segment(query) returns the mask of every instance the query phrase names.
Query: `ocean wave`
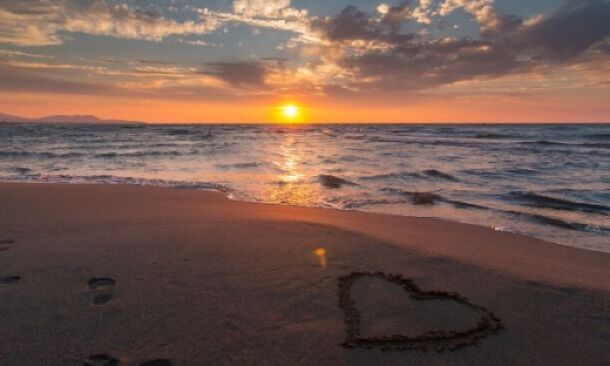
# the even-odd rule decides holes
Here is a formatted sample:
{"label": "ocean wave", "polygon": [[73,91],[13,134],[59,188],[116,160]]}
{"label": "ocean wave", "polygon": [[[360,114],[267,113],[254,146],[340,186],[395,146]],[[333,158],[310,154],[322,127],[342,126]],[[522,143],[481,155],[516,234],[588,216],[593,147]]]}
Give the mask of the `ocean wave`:
{"label": "ocean wave", "polygon": [[538,140],[534,141],[524,141],[518,142],[518,144],[525,145],[555,146],[574,147],[595,148],[606,149],[610,149],[610,143],[577,143],[563,142],[547,140]]}
{"label": "ocean wave", "polygon": [[504,139],[515,138],[515,136],[511,135],[502,134],[494,133],[479,133],[475,135],[474,134],[473,138],[478,139]]}
{"label": "ocean wave", "polygon": [[394,188],[383,188],[382,191],[402,195],[411,198],[411,203],[416,205],[419,204],[433,204],[440,202],[451,204],[456,208],[481,210],[490,211],[509,216],[523,218],[531,222],[558,227],[569,230],[587,232],[592,232],[600,234],[610,234],[610,227],[606,227],[587,224],[565,220],[549,216],[534,213],[500,209],[478,205],[446,198],[436,193],[430,192],[418,192],[406,191]]}
{"label": "ocean wave", "polygon": [[610,211],[610,207],[601,205],[574,201],[542,195],[529,191],[513,191],[504,196],[507,200],[516,202],[522,205],[526,206],[549,209],[568,211],[579,211],[607,215]]}
{"label": "ocean wave", "polygon": [[458,180],[458,179],[451,175],[447,173],[445,173],[435,169],[431,169],[423,171],[424,174],[430,176],[430,177],[439,178],[455,182],[459,181]]}
{"label": "ocean wave", "polygon": [[340,188],[344,185],[353,185],[351,186],[357,185],[357,184],[348,180],[332,175],[331,175],[322,174],[318,176],[318,182],[327,188],[336,189]]}
{"label": "ocean wave", "polygon": [[446,201],[445,198],[438,194],[433,192],[429,192],[407,191],[403,190],[394,188],[386,188],[381,188],[381,191],[386,192],[397,194],[402,196],[409,197],[412,204],[417,205],[430,205],[434,204],[438,202]]}
{"label": "ocean wave", "polygon": [[187,129],[175,128],[171,128],[173,129],[164,129],[165,134],[172,136],[187,135],[191,135],[196,133],[196,131]]}
{"label": "ocean wave", "polygon": [[588,139],[595,139],[606,140],[610,140],[610,133],[600,133],[596,134],[589,134],[582,136]]}
{"label": "ocean wave", "polygon": [[0,180],[7,181],[20,181],[38,183],[80,184],[110,184],[115,185],[120,184],[131,185],[152,186],[189,189],[198,189],[213,190],[225,193],[231,192],[230,187],[218,183],[210,182],[186,181],[180,181],[160,179],[152,179],[133,177],[127,177],[108,175],[97,175],[87,176],[67,175],[63,174],[59,175],[49,175],[37,174],[24,177],[0,177]]}
{"label": "ocean wave", "polygon": [[460,171],[460,173],[465,174],[476,177],[482,177],[488,179],[495,179],[499,180],[512,179],[516,176],[534,176],[541,173],[540,171],[532,169],[524,168],[508,168],[506,169],[465,169]]}
{"label": "ocean wave", "polygon": [[569,221],[544,215],[516,211],[502,210],[503,213],[519,217],[525,218],[529,221],[575,231],[587,232],[591,232],[603,234],[610,234],[610,227],[606,227],[587,224]]}
{"label": "ocean wave", "polygon": [[392,172],[394,173],[378,174],[379,175],[363,176],[359,179],[366,180],[376,181],[395,180],[409,180],[413,178],[422,178],[421,174],[414,172]]}
{"label": "ocean wave", "polygon": [[122,153],[112,152],[97,154],[94,156],[97,158],[105,158],[128,157],[146,157],[150,156],[154,157],[163,156],[177,156],[186,155],[189,153],[186,151],[182,152],[177,150],[167,151],[151,150],[153,151],[141,151]]}
{"label": "ocean wave", "polygon": [[517,144],[528,145],[542,145],[546,146],[565,145],[569,145],[569,144],[561,142],[556,141],[544,140],[537,140],[533,141],[522,141]]}
{"label": "ocean wave", "polygon": [[510,174],[525,175],[533,175],[538,173],[538,172],[532,169],[522,168],[508,168],[510,169],[505,169],[504,171]]}
{"label": "ocean wave", "polygon": [[[31,152],[23,151],[0,151],[0,157],[25,157],[30,156],[33,154]],[[42,153],[45,154],[51,154],[49,153]]]}
{"label": "ocean wave", "polygon": [[[552,226],[568,230],[602,234],[610,234],[610,228],[571,221],[545,215],[528,212],[524,212],[512,210],[507,210],[499,209],[476,205],[468,204],[464,208],[472,208],[482,210],[489,210],[501,214],[514,217],[522,218],[530,222]],[[452,203],[459,208],[460,202],[458,201],[446,200],[446,202]]]}
{"label": "ocean wave", "polygon": [[581,143],[583,144],[578,144],[578,146],[589,148],[593,148],[610,149],[610,143]]}
{"label": "ocean wave", "polygon": [[117,153],[113,152],[109,152],[111,153],[103,153],[95,155],[96,158],[113,158],[117,156]]}
{"label": "ocean wave", "polygon": [[429,169],[419,172],[413,172],[409,171],[395,172],[383,174],[374,175],[370,176],[363,176],[359,179],[366,180],[375,181],[398,180],[410,180],[415,179],[436,178],[454,182],[460,181],[452,175],[435,169]]}
{"label": "ocean wave", "polygon": [[354,155],[340,155],[342,156],[328,157],[324,157],[320,156],[321,160],[321,162],[327,164],[348,163],[353,163],[355,162],[369,160],[365,158],[360,156]]}
{"label": "ocean wave", "polygon": [[404,202],[409,202],[416,205],[423,205],[433,204],[441,202],[450,204],[459,209],[467,209],[490,210],[490,208],[488,207],[470,203],[451,199],[444,197],[436,192],[427,192],[407,191],[389,187],[380,189],[384,192],[396,194],[410,198],[410,200]]}
{"label": "ocean wave", "polygon": [[0,151],[0,158],[4,157],[11,158],[27,157],[36,158],[63,158],[80,157],[85,155],[82,153],[77,153],[73,152],[69,153],[54,153],[50,152],[24,151]]}
{"label": "ocean wave", "polygon": [[427,139],[429,138],[415,139],[411,138],[405,139],[397,139],[378,137],[372,137],[365,141],[367,143],[380,143],[395,144],[421,146],[431,146],[435,147],[437,146],[450,147],[473,148],[485,148],[487,147],[498,148],[498,144],[491,141],[484,141],[484,139],[477,141],[470,140],[442,139]]}
{"label": "ocean wave", "polygon": [[491,210],[491,208],[489,207],[471,203],[450,199],[446,199],[445,197],[444,202],[446,202],[452,204],[455,208],[464,209],[468,209],[487,210]]}
{"label": "ocean wave", "polygon": [[25,175],[32,174],[33,170],[27,167],[14,167],[12,170],[18,174],[23,175]]}
{"label": "ocean wave", "polygon": [[369,137],[368,135],[360,134],[356,135],[352,134],[347,134],[343,136],[343,137],[347,139],[358,140],[364,140],[368,138]]}
{"label": "ocean wave", "polygon": [[222,169],[235,169],[242,170],[255,169],[261,167],[271,167],[275,170],[279,172],[283,171],[272,163],[268,162],[239,162],[241,163],[223,164],[216,164],[215,167]]}
{"label": "ocean wave", "polygon": [[405,200],[397,199],[371,198],[338,197],[330,197],[325,200],[325,204],[333,208],[345,210],[351,210],[360,209],[368,206],[381,205],[394,204],[398,204],[405,203]]}

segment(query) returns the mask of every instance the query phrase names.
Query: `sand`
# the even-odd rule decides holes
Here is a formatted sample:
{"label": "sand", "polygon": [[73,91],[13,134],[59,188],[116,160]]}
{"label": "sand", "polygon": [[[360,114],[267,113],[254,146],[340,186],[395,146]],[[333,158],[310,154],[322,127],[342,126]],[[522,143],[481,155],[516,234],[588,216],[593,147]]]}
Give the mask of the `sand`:
{"label": "sand", "polygon": [[[565,247],[514,234],[494,231],[484,227],[436,220],[230,201],[220,193],[135,186],[63,185],[1,183],[0,192],[0,365],[449,365],[610,365],[610,255]],[[340,292],[339,279],[354,273],[362,274]],[[342,346],[351,337],[353,348]]]}

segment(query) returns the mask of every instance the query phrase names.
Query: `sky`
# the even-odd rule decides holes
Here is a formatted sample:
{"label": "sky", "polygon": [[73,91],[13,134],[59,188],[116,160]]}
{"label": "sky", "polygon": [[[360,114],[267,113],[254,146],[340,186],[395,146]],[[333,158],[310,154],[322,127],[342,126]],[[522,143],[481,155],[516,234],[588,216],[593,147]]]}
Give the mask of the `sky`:
{"label": "sky", "polygon": [[93,114],[103,118],[163,122],[282,122],[281,105],[297,105],[301,122],[610,122],[610,0],[337,0],[209,0],[0,0],[0,113],[34,117],[56,114]]}

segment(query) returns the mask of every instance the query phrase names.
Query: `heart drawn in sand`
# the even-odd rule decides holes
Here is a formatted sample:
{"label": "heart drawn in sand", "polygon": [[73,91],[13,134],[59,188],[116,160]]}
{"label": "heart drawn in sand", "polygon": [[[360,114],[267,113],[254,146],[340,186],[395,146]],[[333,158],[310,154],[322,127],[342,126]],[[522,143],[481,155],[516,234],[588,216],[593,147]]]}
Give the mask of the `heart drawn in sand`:
{"label": "heart drawn in sand", "polygon": [[[419,350],[426,351],[430,349],[440,352],[447,350],[453,351],[466,346],[476,344],[479,339],[494,334],[503,328],[501,321],[494,314],[484,307],[472,303],[466,298],[457,293],[441,291],[425,291],[421,289],[411,280],[400,275],[388,274],[381,272],[355,272],[339,278],[339,304],[344,313],[346,326],[346,339],[342,346],[350,348],[364,348],[369,349],[377,347],[383,350]],[[395,335],[373,336],[368,337],[361,334],[362,318],[352,295],[352,288],[355,283],[366,278],[383,280],[402,288],[410,299],[423,302],[432,300],[451,301],[466,307],[481,315],[477,322],[466,328],[448,331],[444,330],[430,330],[418,335]]]}

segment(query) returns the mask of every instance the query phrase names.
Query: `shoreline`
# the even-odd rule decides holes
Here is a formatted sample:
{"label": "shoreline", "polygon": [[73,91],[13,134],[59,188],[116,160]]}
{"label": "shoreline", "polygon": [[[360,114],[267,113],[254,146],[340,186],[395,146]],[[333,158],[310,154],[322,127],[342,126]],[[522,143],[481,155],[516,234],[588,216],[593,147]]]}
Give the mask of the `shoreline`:
{"label": "shoreline", "polygon": [[[332,210],[344,212],[363,212],[368,214],[395,217],[402,217],[418,219],[427,219],[438,220],[442,222],[470,225],[486,228],[495,231],[508,233],[535,239],[551,244],[595,253],[599,253],[610,255],[610,250],[606,250],[551,241],[531,233],[500,229],[491,225],[482,225],[450,218],[430,216],[403,215],[393,213],[377,212],[368,210],[344,208],[336,207],[332,205],[324,206],[302,206],[290,203],[266,202],[233,197],[233,190],[220,183],[210,182],[190,182],[168,181],[162,179],[132,178],[127,179],[134,179],[134,183],[105,181],[76,181],[72,182],[62,181],[53,182],[32,180],[28,181],[16,180],[0,180],[0,184],[30,184],[77,185],[96,185],[148,187],[153,187],[165,189],[177,189],[181,190],[209,192],[222,194],[226,198],[231,201],[256,204],[285,206],[298,208]],[[120,179],[122,177],[109,176],[107,177]],[[74,177],[85,179],[94,177]]]}
{"label": "shoreline", "polygon": [[610,255],[571,248],[478,226],[431,219],[232,201],[217,192],[122,185],[99,185],[0,183],[0,321],[3,325],[0,358],[2,365],[54,365],[69,366],[115,360],[122,366],[141,366],[152,360],[170,360],[172,366],[208,364],[325,365],[432,365],[513,364],[602,365],[610,363],[608,331],[608,301],[610,294]]}
{"label": "shoreline", "polygon": [[[558,280],[558,285],[584,285],[591,288],[601,288],[610,291],[610,270],[603,271],[605,263],[610,263],[610,253],[589,250],[546,241],[535,237],[513,232],[496,230],[491,227],[431,217],[406,216],[354,210],[345,210],[329,207],[307,207],[288,204],[281,204],[238,200],[229,198],[225,192],[211,188],[194,188],[164,187],[152,185],[123,184],[73,183],[47,183],[31,182],[42,187],[55,186],[67,188],[72,187],[94,187],[98,189],[133,189],[170,190],[194,194],[202,194],[203,199],[214,197],[215,204],[219,197],[227,202],[233,202],[251,210],[256,210],[257,205],[272,208],[265,213],[274,212],[269,218],[282,220],[281,215],[287,211],[294,218],[308,222],[326,225],[371,236],[404,248],[417,250],[430,255],[447,256],[480,266],[504,270],[509,274],[526,277],[533,275],[542,280]],[[462,238],[452,245],[447,235],[436,233],[440,239],[447,240],[444,244],[433,243],[431,238],[427,238],[428,232],[423,235],[412,234],[402,237],[403,232],[387,226],[406,224],[411,228],[420,224],[425,225],[427,229],[449,226],[452,230],[449,234],[478,235],[490,235],[499,241],[491,248],[476,242],[468,243]],[[551,277],[542,272],[559,272],[554,269],[564,266],[557,264],[565,259],[577,263],[578,269],[586,269],[593,262],[594,271],[601,270],[609,281],[602,285],[596,280],[587,280],[569,279],[565,276]],[[531,254],[528,250],[534,251],[538,254],[544,253],[545,258],[554,268],[550,271],[527,259]],[[489,256],[489,252],[498,250],[513,251],[507,253],[512,259],[512,263],[507,263],[495,256]],[[30,182],[0,182],[0,190],[9,185],[29,185]],[[372,221],[367,225],[354,225],[346,219],[357,219],[361,224],[365,221]],[[416,242],[405,244],[404,238],[415,239]],[[483,253],[487,254],[484,260],[480,260]],[[326,214],[316,216],[318,211]],[[391,222],[386,224],[384,218]],[[587,265],[581,263],[588,261]]]}

